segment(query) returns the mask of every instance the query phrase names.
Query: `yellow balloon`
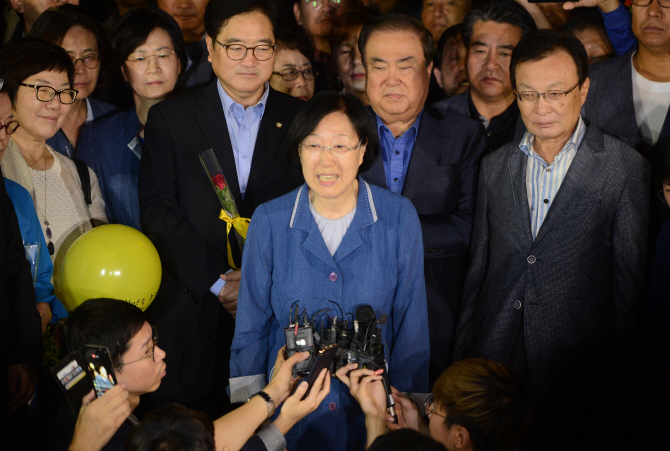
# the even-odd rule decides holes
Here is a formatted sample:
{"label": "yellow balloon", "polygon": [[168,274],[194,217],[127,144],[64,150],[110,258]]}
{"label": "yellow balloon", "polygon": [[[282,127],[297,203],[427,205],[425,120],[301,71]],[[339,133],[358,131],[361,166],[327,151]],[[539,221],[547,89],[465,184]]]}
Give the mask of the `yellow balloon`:
{"label": "yellow balloon", "polygon": [[76,240],[67,252],[62,265],[61,276],[61,291],[65,300],[66,308],[71,311],[88,299],[97,298],[110,298],[124,300],[135,305],[145,311],[155,298],[161,282],[161,264],[159,256],[154,246],[146,236],[132,227],[116,224],[99,226],[85,233]]}

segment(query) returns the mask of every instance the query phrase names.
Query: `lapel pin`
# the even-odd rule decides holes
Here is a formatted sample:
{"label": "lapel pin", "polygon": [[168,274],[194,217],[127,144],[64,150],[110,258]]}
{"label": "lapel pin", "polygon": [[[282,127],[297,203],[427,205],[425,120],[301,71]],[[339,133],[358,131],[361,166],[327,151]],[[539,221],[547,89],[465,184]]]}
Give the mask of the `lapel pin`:
{"label": "lapel pin", "polygon": [[277,128],[281,128],[282,127],[282,123],[278,122],[279,123],[276,123]]}

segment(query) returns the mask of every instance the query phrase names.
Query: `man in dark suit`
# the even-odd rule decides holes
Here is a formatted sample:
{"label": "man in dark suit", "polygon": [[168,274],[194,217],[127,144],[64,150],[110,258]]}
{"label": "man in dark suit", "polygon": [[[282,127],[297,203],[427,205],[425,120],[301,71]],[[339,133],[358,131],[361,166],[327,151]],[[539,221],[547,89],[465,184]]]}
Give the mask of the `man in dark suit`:
{"label": "man in dark suit", "polygon": [[27,446],[28,438],[16,432],[26,433],[23,429],[17,430],[17,425],[22,427],[23,423],[15,416],[10,415],[11,412],[27,413],[27,406],[34,392],[38,371],[41,365],[41,320],[35,305],[36,301],[29,264],[26,258],[17,218],[11,201],[5,190],[4,180],[0,175],[0,235],[2,242],[0,249],[0,317],[1,321],[0,336],[0,430],[7,445],[11,448],[19,449]]}
{"label": "man in dark suit", "polygon": [[667,115],[670,96],[670,74],[664,61],[670,51],[670,11],[666,8],[661,7],[657,1],[652,1],[646,6],[632,5],[632,30],[639,43],[637,48],[618,57],[596,64],[590,68],[591,87],[589,96],[582,109],[583,116],[602,131],[618,138],[639,151],[649,159],[653,156],[652,147],[670,138],[670,115]]}
{"label": "man in dark suit", "polygon": [[[165,270],[158,297],[148,311],[148,319],[161,330],[161,342],[169,356],[167,362],[170,369],[162,391],[151,405],[167,400],[176,401],[218,417],[228,401],[225,391],[229,373],[228,363],[233,332],[240,271],[224,275],[229,270],[226,239],[226,224],[218,218],[222,207],[198,158],[203,151],[213,149],[242,217],[250,218],[258,205],[295,189],[303,181],[289,167],[286,158],[285,134],[302,101],[272,90],[268,84],[273,64],[276,22],[272,3],[261,0],[212,0],[207,6],[205,20],[209,57],[218,79],[206,88],[162,102],[151,109],[146,126],[146,149],[140,165],[139,188],[142,228],[157,247]],[[232,255],[237,267],[241,259],[235,241],[231,236]]]}
{"label": "man in dark suit", "polygon": [[486,140],[485,149],[487,153],[492,151],[523,135],[525,128],[515,101],[509,73],[509,63],[512,51],[522,37],[536,28],[534,21],[528,12],[513,0],[497,0],[480,3],[470,10],[463,21],[462,38],[468,50],[466,65],[471,88],[462,93],[435,103],[434,107],[476,120],[482,123],[486,129]]}
{"label": "man in dark suit", "polygon": [[646,6],[632,5],[632,30],[638,41],[638,47],[623,55],[594,65],[590,68],[591,87],[589,96],[582,109],[583,116],[602,131],[615,137],[635,148],[652,163],[652,183],[650,187],[650,226],[649,230],[650,246],[654,243],[664,221],[670,218],[667,207],[655,200],[658,188],[662,183],[661,176],[656,171],[670,143],[670,116],[667,109],[670,104],[670,73],[665,62],[670,49],[670,10],[660,6],[657,1],[652,1]]}
{"label": "man in dark suit", "polygon": [[382,154],[363,177],[369,182],[403,195],[412,201],[421,220],[425,257],[424,267],[428,305],[431,356],[430,361],[430,384],[451,364],[455,326],[459,313],[463,282],[467,266],[477,173],[483,149],[483,129],[473,120],[426,106],[434,49],[432,37],[429,31],[417,20],[405,15],[387,15],[374,20],[364,27],[359,38],[359,46],[367,74],[367,93],[371,103],[371,113],[379,131]]}
{"label": "man in dark suit", "polygon": [[482,159],[472,237],[471,263],[466,280],[463,307],[457,330],[457,354],[462,357],[480,356],[508,363],[526,383],[534,396],[535,443],[529,449],[574,448],[573,437],[595,438],[601,446],[612,435],[613,417],[621,397],[607,392],[614,387],[631,354],[631,344],[644,293],[643,269],[646,245],[649,164],[633,148],[586,125],[579,113],[589,91],[588,57],[581,43],[574,37],[562,36],[551,31],[540,31],[520,40],[511,59],[512,83],[516,88],[521,116],[528,130],[522,140],[516,140]]}

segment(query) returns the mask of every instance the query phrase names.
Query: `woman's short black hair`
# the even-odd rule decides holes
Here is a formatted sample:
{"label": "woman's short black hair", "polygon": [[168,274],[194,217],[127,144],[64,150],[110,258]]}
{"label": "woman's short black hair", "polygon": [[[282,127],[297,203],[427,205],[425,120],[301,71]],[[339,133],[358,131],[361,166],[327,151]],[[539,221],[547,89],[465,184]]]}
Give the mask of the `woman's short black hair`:
{"label": "woman's short black hair", "polygon": [[547,57],[560,51],[567,53],[571,57],[575,63],[580,87],[588,77],[588,56],[582,43],[576,37],[562,32],[558,32],[551,30],[538,30],[528,34],[519,41],[512,53],[510,64],[510,76],[512,87],[516,90],[516,68],[522,63],[539,61]]}
{"label": "woman's short black hair", "polygon": [[446,451],[446,448],[440,443],[434,440],[430,437],[411,429],[401,429],[378,437],[367,450],[370,451]]}
{"label": "woman's short black hair", "polygon": [[4,79],[4,85],[2,91],[9,95],[13,108],[20,84],[30,77],[44,71],[66,72],[71,90],[74,85],[74,67],[70,56],[59,46],[41,39],[26,37],[9,43],[0,50],[0,78]]}
{"label": "woman's short black hair", "polygon": [[144,317],[142,312],[137,306],[124,301],[104,298],[88,300],[79,305],[70,315],[66,325],[64,337],[68,352],[73,352],[88,344],[106,347],[109,351],[114,368],[120,368],[122,364],[122,356],[129,348],[129,342],[142,328],[144,324]]}
{"label": "woman's short black hair", "polygon": [[299,146],[307,136],[315,130],[323,118],[332,113],[341,112],[347,116],[362,143],[366,145],[366,150],[362,162],[357,173],[363,173],[369,170],[380,151],[380,145],[378,136],[372,116],[358,98],[350,94],[344,94],[331,91],[324,91],[319,93],[302,105],[294,119],[287,133],[289,150],[288,156],[290,164],[298,171],[301,167],[299,152]]}
{"label": "woman's short black hair", "polygon": [[179,404],[170,404],[158,410],[152,411],[143,418],[141,424],[133,429],[128,438],[125,447],[125,451],[151,451],[155,450],[168,451],[215,451],[214,432],[214,427],[212,422],[205,413],[189,409]]}
{"label": "woman's short black hair", "polygon": [[276,37],[277,51],[282,49],[298,51],[309,60],[310,64],[314,65],[314,49],[311,41],[304,30],[291,28],[283,28],[277,33]]}
{"label": "woman's short black hair", "polygon": [[80,7],[70,4],[65,4],[55,8],[50,8],[40,15],[38,19],[31,28],[29,36],[39,38],[61,46],[66,33],[72,28],[78,26],[91,32],[95,37],[98,49],[98,53],[100,58],[100,70],[97,82],[96,90],[103,88],[108,84],[109,80],[111,65],[111,49],[101,25],[82,12]]}
{"label": "woman's short black hair", "polygon": [[176,21],[167,13],[161,10],[150,10],[139,8],[126,13],[114,30],[113,37],[113,46],[118,67],[124,65],[126,60],[135,50],[146,42],[150,34],[156,29],[162,29],[167,32],[170,37],[174,47],[175,52],[181,63],[181,73],[185,70],[188,64],[188,58],[186,51],[182,33]]}

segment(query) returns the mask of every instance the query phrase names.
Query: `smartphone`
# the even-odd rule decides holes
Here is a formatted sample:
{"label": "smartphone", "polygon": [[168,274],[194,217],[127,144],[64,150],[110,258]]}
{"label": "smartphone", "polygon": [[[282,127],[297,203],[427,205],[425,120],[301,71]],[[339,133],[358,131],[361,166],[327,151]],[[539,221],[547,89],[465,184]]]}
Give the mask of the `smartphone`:
{"label": "smartphone", "polygon": [[51,368],[52,373],[58,381],[61,388],[74,412],[78,413],[81,407],[83,397],[89,393],[93,389],[93,385],[86,369],[85,365],[78,352],[74,352],[69,354]]}
{"label": "smartphone", "polygon": [[313,385],[321,372],[326,367],[329,371],[336,354],[339,347],[338,344],[333,344],[319,351],[318,355],[310,374],[307,380],[308,388],[301,400],[304,400],[309,394]]}
{"label": "smartphone", "polygon": [[97,397],[101,397],[107,391],[114,387],[117,383],[108,349],[104,347],[89,345],[83,347],[83,361],[92,380],[95,391]]}

